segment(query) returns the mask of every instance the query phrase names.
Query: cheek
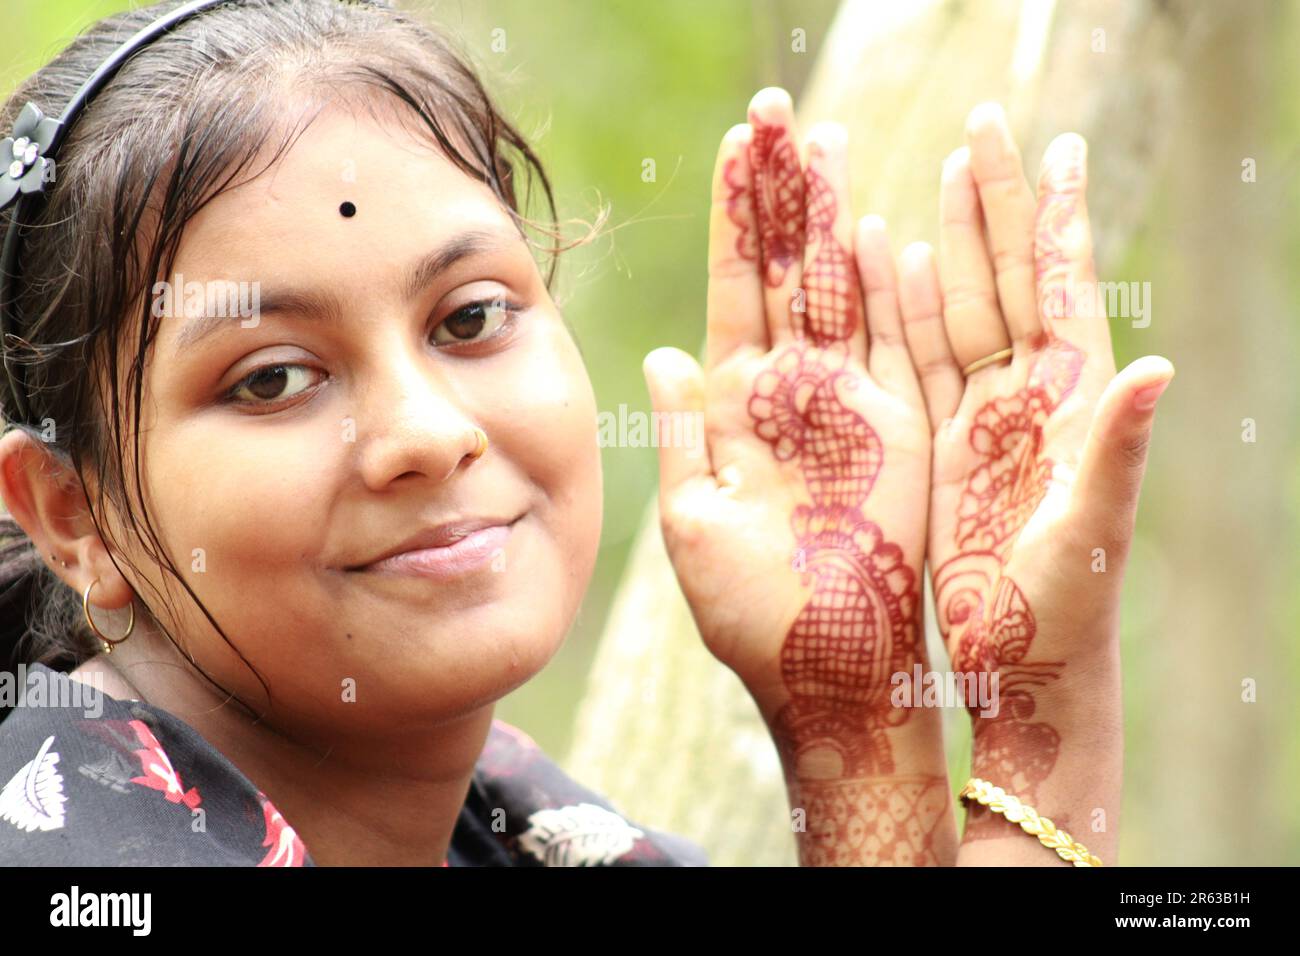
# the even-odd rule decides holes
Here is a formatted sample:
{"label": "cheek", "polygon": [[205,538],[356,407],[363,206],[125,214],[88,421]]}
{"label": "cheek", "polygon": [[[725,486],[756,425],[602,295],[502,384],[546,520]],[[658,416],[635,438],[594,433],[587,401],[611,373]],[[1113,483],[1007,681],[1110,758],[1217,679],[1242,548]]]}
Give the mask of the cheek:
{"label": "cheek", "polygon": [[[203,441],[169,454],[170,460],[180,462],[175,479],[162,489],[154,481],[153,494],[166,502],[159,509],[168,516],[166,540],[177,563],[218,558],[238,564],[223,568],[223,576],[253,577],[273,567],[285,567],[314,552],[322,518],[316,512],[325,490],[320,461],[321,438],[304,430],[282,429],[275,442],[249,442],[245,436],[224,441],[218,429],[207,429]],[[275,534],[250,534],[250,529],[274,529]]]}
{"label": "cheek", "polygon": [[521,470],[521,477],[542,493],[537,506],[551,533],[566,546],[565,560],[581,566],[593,563],[600,536],[602,501],[601,457],[597,439],[595,395],[579,351],[557,315],[533,331],[525,348],[517,349],[500,376],[492,376],[496,399],[485,398],[478,407],[490,411],[484,425],[511,467]]}
{"label": "cheek", "polygon": [[[328,487],[319,459],[320,437],[302,430],[282,429],[276,442],[256,442],[211,426],[195,430],[192,441],[183,429],[154,453],[150,485],[151,510],[168,555],[195,593],[242,651],[254,653],[263,635],[316,624],[303,618],[320,603],[304,570],[304,559],[317,553]],[[218,655],[209,666],[225,672],[225,657],[231,653],[202,612],[168,574],[168,581],[177,598],[171,604],[182,617],[176,624],[198,653]],[[242,668],[236,668],[235,680],[248,677]]]}

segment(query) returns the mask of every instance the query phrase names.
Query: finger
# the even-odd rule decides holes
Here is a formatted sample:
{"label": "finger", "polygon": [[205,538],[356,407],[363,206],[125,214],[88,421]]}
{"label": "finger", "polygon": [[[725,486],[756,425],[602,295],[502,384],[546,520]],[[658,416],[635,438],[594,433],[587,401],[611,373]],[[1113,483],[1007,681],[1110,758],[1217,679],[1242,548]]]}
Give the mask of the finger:
{"label": "finger", "polygon": [[899,298],[903,329],[913,365],[923,393],[932,431],[937,431],[941,424],[955,414],[964,390],[964,380],[956,363],[946,335],[942,300],[933,251],[926,243],[913,243],[904,249],[900,257]]}
{"label": "finger", "polygon": [[1040,313],[1044,329],[1080,348],[1089,356],[1109,354],[1111,347],[1108,320],[1098,296],[1090,226],[1085,199],[1087,180],[1087,146],[1082,136],[1068,132],[1055,138],[1045,152],[1039,178],[1036,222],[1035,259]]}
{"label": "finger", "polygon": [[993,272],[984,238],[983,214],[970,165],[970,150],[963,146],[950,155],[944,163],[940,191],[940,225],[939,270],[943,299],[945,329],[957,366],[961,368],[1009,347],[1010,339],[1000,311]]}
{"label": "finger", "polygon": [[804,336],[804,294],[800,291],[800,311],[794,311],[796,289],[800,290],[805,239],[805,203],[803,174],[795,134],[793,107],[789,94],[780,88],[761,89],[750,102],[748,119],[753,130],[749,154],[755,216],[758,226],[760,274],[762,278],[770,340],[774,347]]}
{"label": "finger", "polygon": [[1034,345],[1042,332],[1035,295],[1034,244],[1036,198],[1025,176],[1020,153],[1013,139],[1002,107],[994,102],[976,107],[969,116],[966,129],[972,171],[986,223],[1001,313],[1014,344]]}
{"label": "finger", "polygon": [[870,376],[888,391],[905,400],[920,406],[924,401],[904,335],[899,299],[897,274],[885,222],[881,217],[872,215],[860,219],[855,238],[855,257],[865,298],[869,348],[867,365]]}
{"label": "finger", "polygon": [[1134,362],[1113,378],[1099,400],[1080,460],[1079,470],[1071,494],[1078,516],[1078,536],[1094,547],[1104,548],[1111,563],[1123,560],[1134,528],[1139,494],[1144,474],[1157,401],[1174,376],[1174,367],[1160,356],[1147,356]]}
{"label": "finger", "polygon": [[[659,442],[660,500],[662,504],[681,494],[692,492],[702,485],[716,486],[710,457],[704,444],[705,375],[696,360],[686,352],[672,347],[662,347],[650,351],[643,360],[643,368],[654,413],[693,417],[691,427],[681,429],[681,434],[697,436],[694,442]],[[662,513],[670,513],[669,509],[663,508]]]}
{"label": "finger", "polygon": [[764,308],[764,299],[758,264],[758,240],[749,163],[749,152],[752,130],[747,124],[739,124],[728,131],[721,142],[714,170],[709,234],[706,368],[711,371],[728,356],[743,346],[753,346],[765,352],[770,348]]}
{"label": "finger", "polygon": [[840,124],[820,122],[809,131],[806,148],[807,160],[805,172],[805,245],[802,286],[805,291],[806,327],[809,338],[820,347],[841,346],[865,365],[867,361],[867,338],[861,289],[852,251],[854,226],[851,208],[847,151],[847,133]]}

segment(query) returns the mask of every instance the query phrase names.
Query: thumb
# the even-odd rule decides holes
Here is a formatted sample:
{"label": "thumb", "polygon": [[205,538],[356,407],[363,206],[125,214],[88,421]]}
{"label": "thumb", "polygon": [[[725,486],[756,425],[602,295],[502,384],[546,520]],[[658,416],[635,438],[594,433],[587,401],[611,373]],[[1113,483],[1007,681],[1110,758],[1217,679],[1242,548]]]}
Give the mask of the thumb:
{"label": "thumb", "polygon": [[1101,396],[1083,451],[1074,489],[1083,531],[1111,551],[1125,553],[1134,528],[1139,494],[1145,471],[1157,400],[1173,378],[1174,368],[1168,360],[1158,356],[1146,356],[1135,361],[1114,377]]}
{"label": "thumb", "polygon": [[[694,357],[675,347],[662,347],[652,350],[643,361],[643,368],[654,412],[660,423],[659,457],[661,501],[667,501],[695,479],[708,478],[712,481],[712,471],[704,430],[705,386],[704,373]],[[664,440],[664,433],[677,440]]]}

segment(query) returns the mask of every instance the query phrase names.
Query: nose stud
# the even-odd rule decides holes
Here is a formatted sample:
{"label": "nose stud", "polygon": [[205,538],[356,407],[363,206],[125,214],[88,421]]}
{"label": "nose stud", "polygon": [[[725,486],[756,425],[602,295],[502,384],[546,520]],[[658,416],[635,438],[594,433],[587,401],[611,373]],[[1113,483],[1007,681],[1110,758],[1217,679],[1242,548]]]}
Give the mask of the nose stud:
{"label": "nose stud", "polygon": [[475,427],[477,442],[476,448],[474,452],[470,453],[469,457],[474,460],[478,459],[486,452],[488,445],[488,438],[485,432],[481,428]]}

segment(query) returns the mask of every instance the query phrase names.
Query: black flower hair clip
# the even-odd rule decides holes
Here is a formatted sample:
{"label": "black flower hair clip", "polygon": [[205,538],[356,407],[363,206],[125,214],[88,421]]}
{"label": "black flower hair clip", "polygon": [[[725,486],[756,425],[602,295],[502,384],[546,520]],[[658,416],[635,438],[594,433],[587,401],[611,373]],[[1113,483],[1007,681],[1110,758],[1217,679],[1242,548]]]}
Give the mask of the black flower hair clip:
{"label": "black flower hair clip", "polygon": [[0,164],[7,164],[0,176],[0,209],[6,208],[20,193],[42,192],[45,184],[52,177],[54,161],[45,155],[61,125],[60,121],[52,117],[46,117],[36,105],[28,101],[15,121],[11,135],[0,141]]}

